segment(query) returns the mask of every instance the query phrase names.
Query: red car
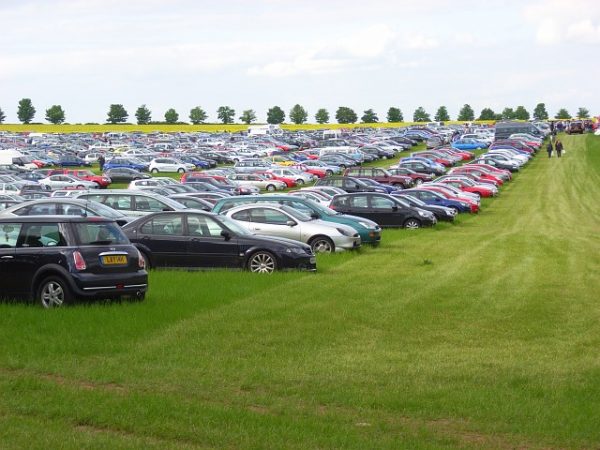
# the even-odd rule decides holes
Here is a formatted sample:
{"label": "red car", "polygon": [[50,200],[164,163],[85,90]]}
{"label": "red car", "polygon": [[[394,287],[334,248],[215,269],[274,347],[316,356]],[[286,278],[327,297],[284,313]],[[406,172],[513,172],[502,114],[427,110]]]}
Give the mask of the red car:
{"label": "red car", "polygon": [[465,203],[469,204],[472,213],[477,213],[479,210],[479,204],[470,197],[462,196],[449,189],[445,185],[441,184],[425,184],[420,186],[420,189],[426,189],[440,194],[449,199],[459,200]]}
{"label": "red car", "polygon": [[447,158],[442,156],[442,155],[432,151],[425,151],[421,152],[417,152],[412,154],[412,156],[419,157],[427,158],[446,167],[449,167],[453,165],[453,161]]}
{"label": "red car", "polygon": [[296,182],[294,179],[286,177],[276,175],[272,173],[262,171],[264,172],[256,172],[265,178],[267,179],[281,181],[285,183],[288,188],[294,187],[296,186]]}
{"label": "red car", "polygon": [[439,148],[436,148],[435,151],[442,152],[449,155],[461,157],[463,161],[467,161],[473,159],[475,155],[471,152],[466,150],[460,150],[449,147],[443,147]]}
{"label": "red car", "polygon": [[500,169],[495,167],[488,164],[480,163],[471,163],[462,167],[477,167],[485,170],[489,173],[493,175],[497,175],[505,180],[512,180],[512,175],[510,171],[504,169]]}
{"label": "red car", "polygon": [[61,169],[62,173],[74,176],[78,178],[83,180],[95,182],[101,188],[106,188],[113,182],[108,176],[102,175],[95,175],[92,171],[88,170],[74,169]]}
{"label": "red car", "polygon": [[497,189],[490,185],[487,186],[482,184],[478,184],[471,180],[461,179],[448,178],[439,181],[440,183],[444,183],[455,187],[465,192],[475,193],[481,197],[492,197],[496,195]]}
{"label": "red car", "polygon": [[410,177],[413,181],[415,185],[419,185],[424,182],[428,182],[432,181],[434,177],[430,174],[421,173],[405,167],[400,167],[393,169],[389,169],[388,172],[393,175],[402,175]]}
{"label": "red car", "polygon": [[303,172],[309,173],[318,177],[318,178],[322,178],[326,176],[327,175],[326,170],[318,167],[309,166],[302,164],[296,164],[292,166],[292,167],[299,170]]}
{"label": "red car", "polygon": [[501,177],[489,173],[485,171],[481,168],[469,166],[463,166],[452,169],[448,174],[454,174],[461,175],[463,174],[473,176],[476,181],[480,181],[489,180],[493,182],[497,185],[502,186],[504,182]]}

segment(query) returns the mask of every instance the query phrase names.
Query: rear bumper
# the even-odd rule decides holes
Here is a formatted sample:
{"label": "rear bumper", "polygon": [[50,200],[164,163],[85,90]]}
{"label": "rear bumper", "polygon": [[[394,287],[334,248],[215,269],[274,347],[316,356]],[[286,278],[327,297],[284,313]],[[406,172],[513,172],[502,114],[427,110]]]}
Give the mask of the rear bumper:
{"label": "rear bumper", "polygon": [[139,296],[147,291],[148,287],[148,275],[144,269],[134,273],[104,274],[81,273],[73,274],[73,280],[74,284],[70,287],[77,298],[90,299],[111,298],[123,296]]}

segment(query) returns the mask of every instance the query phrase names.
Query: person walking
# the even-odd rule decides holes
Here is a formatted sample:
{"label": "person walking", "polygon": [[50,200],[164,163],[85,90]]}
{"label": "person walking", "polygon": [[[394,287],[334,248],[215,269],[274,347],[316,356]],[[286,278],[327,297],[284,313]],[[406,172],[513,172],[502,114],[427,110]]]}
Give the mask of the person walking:
{"label": "person walking", "polygon": [[563,152],[563,146],[562,142],[558,139],[556,139],[555,148],[557,155],[558,159],[559,157],[560,159]]}
{"label": "person walking", "polygon": [[99,167],[101,172],[103,171],[104,165],[106,161],[104,156],[102,153],[98,158]]}
{"label": "person walking", "polygon": [[546,148],[548,153],[548,157],[551,158],[553,150],[553,146],[551,141],[549,141]]}

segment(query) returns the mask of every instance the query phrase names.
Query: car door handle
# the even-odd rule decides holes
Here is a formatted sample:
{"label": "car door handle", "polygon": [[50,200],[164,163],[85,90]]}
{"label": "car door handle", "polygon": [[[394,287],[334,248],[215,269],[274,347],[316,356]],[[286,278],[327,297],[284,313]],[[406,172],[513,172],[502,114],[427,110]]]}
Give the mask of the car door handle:
{"label": "car door handle", "polygon": [[253,230],[258,231],[262,230],[261,229],[260,227],[254,227]]}
{"label": "car door handle", "polygon": [[9,255],[5,256],[2,256],[0,259],[14,259],[14,257]]}

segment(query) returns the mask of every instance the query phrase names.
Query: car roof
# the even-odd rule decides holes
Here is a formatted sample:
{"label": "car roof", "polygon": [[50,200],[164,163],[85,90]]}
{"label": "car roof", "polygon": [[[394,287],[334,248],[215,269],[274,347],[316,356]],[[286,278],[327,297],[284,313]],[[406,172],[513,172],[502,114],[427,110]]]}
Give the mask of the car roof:
{"label": "car roof", "polygon": [[37,223],[52,223],[77,222],[75,223],[84,222],[108,222],[115,223],[115,220],[98,217],[69,216],[59,215],[54,215],[50,216],[46,215],[42,215],[38,216],[22,216],[0,217],[0,223],[13,223],[17,222],[30,223],[32,222]]}

